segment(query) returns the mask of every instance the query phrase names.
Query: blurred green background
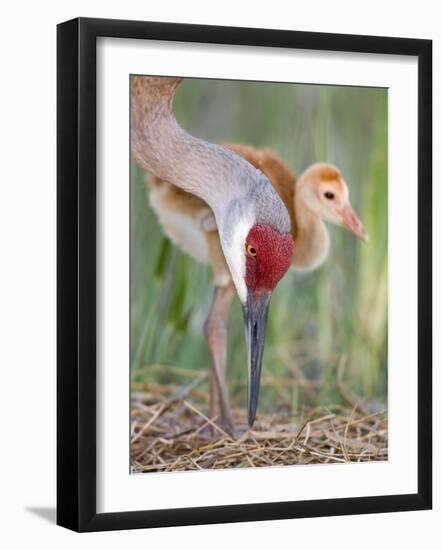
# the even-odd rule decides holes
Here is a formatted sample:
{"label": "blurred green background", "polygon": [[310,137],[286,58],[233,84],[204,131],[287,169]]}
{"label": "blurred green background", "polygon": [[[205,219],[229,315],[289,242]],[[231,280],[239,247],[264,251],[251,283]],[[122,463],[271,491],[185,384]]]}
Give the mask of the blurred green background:
{"label": "blurred green background", "polygon": [[[179,123],[192,134],[213,142],[237,142],[274,149],[298,175],[313,162],[328,160],[340,168],[349,186],[351,201],[371,236],[367,246],[342,228],[329,225],[332,246],[329,258],[322,267],[311,273],[299,274],[291,270],[278,285],[272,300],[266,339],[259,409],[270,411],[283,405],[295,412],[301,406],[329,405],[343,401],[343,393],[336,383],[338,375],[349,390],[367,401],[384,404],[387,398],[387,89],[206,80],[186,80],[177,91],[174,108]],[[202,328],[211,302],[213,289],[211,269],[186,256],[166,239],[148,202],[144,174],[134,163],[132,167],[131,196],[131,380],[137,385],[143,382],[184,385],[209,365]],[[237,297],[231,311],[228,360],[228,380],[231,400],[242,407],[246,400],[246,360],[242,314]]]}

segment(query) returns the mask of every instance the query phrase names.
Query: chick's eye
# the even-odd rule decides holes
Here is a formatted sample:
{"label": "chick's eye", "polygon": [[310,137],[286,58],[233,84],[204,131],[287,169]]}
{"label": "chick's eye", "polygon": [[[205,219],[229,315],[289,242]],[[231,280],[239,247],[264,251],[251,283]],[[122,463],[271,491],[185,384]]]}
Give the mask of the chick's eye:
{"label": "chick's eye", "polygon": [[332,192],[328,191],[324,193],[324,197],[329,200],[335,199],[334,198],[334,194]]}
{"label": "chick's eye", "polygon": [[246,244],[246,250],[248,255],[254,257],[256,256],[257,252],[256,248],[248,244]]}

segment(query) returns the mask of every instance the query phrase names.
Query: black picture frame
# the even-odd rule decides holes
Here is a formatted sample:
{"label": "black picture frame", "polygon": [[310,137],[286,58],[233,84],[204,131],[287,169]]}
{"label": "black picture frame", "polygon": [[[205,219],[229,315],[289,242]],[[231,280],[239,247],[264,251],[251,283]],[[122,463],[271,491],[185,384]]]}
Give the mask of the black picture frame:
{"label": "black picture frame", "polygon": [[[57,182],[57,318],[57,524],[78,531],[91,531],[278,519],[431,509],[432,505],[432,159],[432,44],[431,40],[334,34],[148,22],[79,18],[58,25],[57,34]],[[96,251],[96,41],[97,37],[106,37],[287,48],[416,56],[418,60],[418,355],[418,489],[417,494],[236,505],[112,513],[96,513]]]}

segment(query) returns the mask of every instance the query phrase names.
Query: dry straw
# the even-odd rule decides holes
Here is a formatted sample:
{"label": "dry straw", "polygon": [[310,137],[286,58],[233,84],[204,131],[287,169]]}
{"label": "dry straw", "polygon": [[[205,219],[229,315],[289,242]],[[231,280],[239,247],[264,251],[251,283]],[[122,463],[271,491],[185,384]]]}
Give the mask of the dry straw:
{"label": "dry straw", "polygon": [[302,464],[323,464],[376,461],[385,461],[388,457],[387,420],[386,409],[370,413],[364,404],[355,403],[353,407],[338,405],[319,407],[300,412],[297,423],[290,414],[259,414],[252,430],[247,427],[244,409],[233,409],[233,415],[238,429],[235,437],[225,431],[217,422],[217,418],[209,418],[205,413],[206,393],[197,387],[205,377],[199,377],[186,387],[180,388],[171,385],[149,384],[133,384],[131,403],[131,443],[132,469],[133,473],[152,472],[161,472],[248,467],[265,467]]}

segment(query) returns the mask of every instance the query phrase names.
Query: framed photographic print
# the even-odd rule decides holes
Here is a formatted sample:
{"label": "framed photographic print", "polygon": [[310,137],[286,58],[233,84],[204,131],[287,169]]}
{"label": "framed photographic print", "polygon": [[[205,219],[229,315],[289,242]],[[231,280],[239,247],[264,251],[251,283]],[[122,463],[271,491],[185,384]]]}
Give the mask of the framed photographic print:
{"label": "framed photographic print", "polygon": [[432,43],[426,40],[78,18],[58,25],[58,524],[79,531],[89,531],[429,509],[432,504],[431,338]]}

